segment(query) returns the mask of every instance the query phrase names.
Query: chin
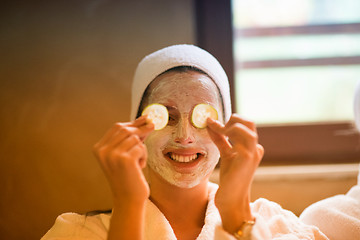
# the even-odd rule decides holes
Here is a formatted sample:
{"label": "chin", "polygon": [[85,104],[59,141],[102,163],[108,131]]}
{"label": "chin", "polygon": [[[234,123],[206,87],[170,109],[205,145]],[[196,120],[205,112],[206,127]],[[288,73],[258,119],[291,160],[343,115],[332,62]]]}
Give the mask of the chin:
{"label": "chin", "polygon": [[190,189],[195,187],[199,185],[203,180],[195,180],[191,181],[176,181],[173,183],[169,183],[177,187],[186,189]]}
{"label": "chin", "polygon": [[190,189],[195,187],[205,182],[208,182],[209,177],[212,171],[210,171],[210,172],[206,174],[202,173],[194,174],[196,173],[188,174],[174,173],[172,177],[168,178],[162,178],[170,184],[177,187],[186,189]]}

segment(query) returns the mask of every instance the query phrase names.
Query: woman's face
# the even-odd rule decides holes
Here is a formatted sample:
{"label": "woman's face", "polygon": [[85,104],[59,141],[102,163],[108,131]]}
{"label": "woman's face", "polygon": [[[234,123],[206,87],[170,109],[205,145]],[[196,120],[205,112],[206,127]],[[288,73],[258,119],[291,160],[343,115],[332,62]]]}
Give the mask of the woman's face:
{"label": "woman's face", "polygon": [[156,174],[171,184],[183,188],[191,188],[197,185],[202,181],[208,178],[217,163],[219,159],[219,151],[208,135],[206,128],[202,129],[195,128],[191,123],[191,116],[193,108],[200,103],[206,103],[212,105],[218,112],[219,120],[223,121],[222,117],[223,115],[221,101],[217,87],[209,77],[196,71],[180,72],[171,71],[157,77],[151,85],[149,96],[145,104],[160,103],[167,107],[169,114],[169,121],[167,126],[160,130],[152,132],[145,141],[148,152],[148,158],[147,162],[150,173]]}

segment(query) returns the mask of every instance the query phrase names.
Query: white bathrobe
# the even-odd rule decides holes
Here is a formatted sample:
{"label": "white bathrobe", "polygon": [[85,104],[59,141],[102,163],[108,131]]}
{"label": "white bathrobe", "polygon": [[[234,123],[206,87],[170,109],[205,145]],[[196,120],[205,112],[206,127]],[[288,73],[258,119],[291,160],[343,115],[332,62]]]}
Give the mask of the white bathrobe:
{"label": "white bathrobe", "polygon": [[326,234],[329,239],[334,240],[360,240],[360,172],[359,170],[358,184],[352,187],[346,195],[337,195],[315,203],[306,208],[301,215],[300,218],[303,222],[317,226],[322,232]]}
{"label": "white bathrobe", "polygon": [[[323,235],[317,227],[304,224],[291,212],[283,209],[276,203],[261,198],[251,204],[252,213],[256,218],[256,222],[252,230],[251,239],[262,240],[272,239],[280,240],[317,239],[315,240],[329,239]],[[83,240],[103,240],[107,238],[111,214],[100,214],[93,216],[86,216],[73,213],[65,213],[58,217],[54,225],[41,240],[68,240],[72,239]],[[144,236],[146,240],[175,240],[177,239],[171,226],[160,210],[149,200],[146,203]],[[236,239],[222,228],[220,215],[214,203],[214,197],[218,187],[216,184],[209,183],[210,189],[209,200],[204,225],[201,232],[197,238],[197,240],[213,239],[230,240]]]}

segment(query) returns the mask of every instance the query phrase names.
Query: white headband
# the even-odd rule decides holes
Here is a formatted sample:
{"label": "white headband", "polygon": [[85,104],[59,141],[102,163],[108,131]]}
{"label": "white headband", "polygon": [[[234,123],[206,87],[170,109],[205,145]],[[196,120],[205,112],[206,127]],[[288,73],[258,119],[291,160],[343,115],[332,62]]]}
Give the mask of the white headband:
{"label": "white headband", "polygon": [[227,75],[220,64],[211,54],[204,50],[193,45],[181,44],[183,45],[174,45],[159,50],[143,58],[137,67],[132,85],[132,95],[130,119],[134,120],[138,111],[139,105],[143,96],[144,92],[149,84],[158,76],[162,73],[172,68],[180,66],[191,66],[200,69],[209,75],[215,83],[219,89],[223,102],[225,121],[229,120],[231,113],[231,105],[229,85]]}

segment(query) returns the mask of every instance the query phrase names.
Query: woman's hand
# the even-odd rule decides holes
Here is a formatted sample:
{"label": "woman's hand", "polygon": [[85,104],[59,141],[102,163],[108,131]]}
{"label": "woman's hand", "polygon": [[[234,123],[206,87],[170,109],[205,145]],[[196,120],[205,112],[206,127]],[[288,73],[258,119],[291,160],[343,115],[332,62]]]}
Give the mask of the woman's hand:
{"label": "woman's hand", "polygon": [[142,172],[142,168],[146,167],[147,151],[143,142],[147,135],[154,129],[154,125],[148,121],[145,116],[139,118],[132,122],[124,123],[116,123],[94,147],[94,151],[107,178],[111,187],[114,205],[108,233],[108,240],[119,239],[130,239],[139,240],[143,239],[144,215],[145,200],[149,197],[149,187],[145,178]]}
{"label": "woman's hand", "polygon": [[146,137],[154,128],[153,124],[148,121],[146,117],[141,117],[132,122],[122,123],[116,123],[103,137],[99,142],[94,145],[94,152],[107,178],[111,188],[115,204],[138,203],[145,202],[149,195],[149,187],[141,170],[146,166],[147,152],[146,147],[143,142]]}
{"label": "woman's hand", "polygon": [[210,136],[219,149],[221,158],[220,171],[220,178],[219,189],[215,198],[215,203],[220,213],[224,229],[231,233],[235,232],[243,221],[254,220],[250,208],[250,190],[254,174],[263,156],[264,152],[263,147],[259,144],[255,124],[242,118],[235,114],[233,114],[225,126],[218,121],[208,119],[208,131]]}

